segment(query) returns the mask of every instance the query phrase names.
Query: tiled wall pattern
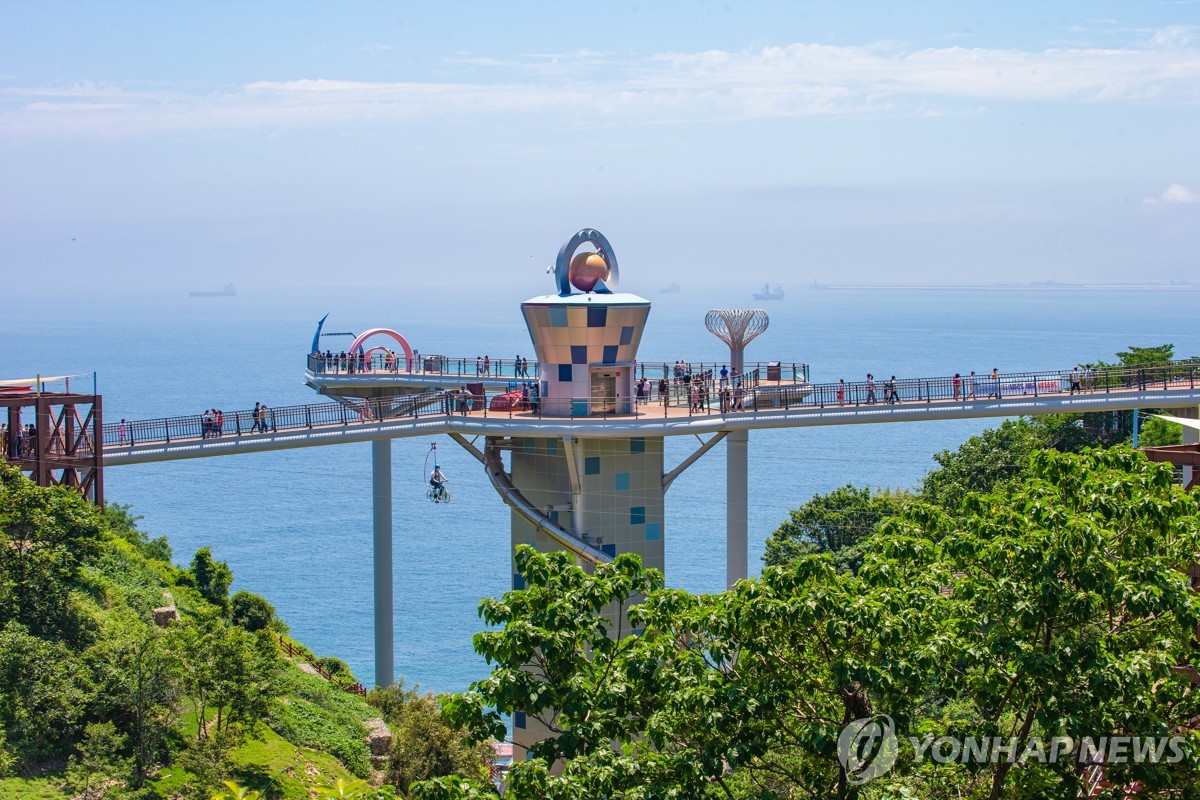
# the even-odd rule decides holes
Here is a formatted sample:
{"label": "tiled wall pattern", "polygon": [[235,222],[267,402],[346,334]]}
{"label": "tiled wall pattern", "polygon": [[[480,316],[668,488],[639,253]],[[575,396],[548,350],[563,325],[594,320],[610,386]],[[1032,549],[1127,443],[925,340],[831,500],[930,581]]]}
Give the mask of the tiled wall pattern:
{"label": "tiled wall pattern", "polygon": [[[587,401],[591,396],[590,367],[600,365],[633,365],[650,308],[650,302],[631,295],[621,295],[621,300],[605,300],[605,295],[573,295],[568,297],[535,298],[522,304],[522,310],[540,366],[539,376],[543,389],[543,413],[582,416],[588,414]],[[619,391],[623,398],[629,398],[632,392],[632,370],[623,370]]]}
{"label": "tiled wall pattern", "polygon": [[[640,554],[644,566],[664,570],[664,543],[663,438],[649,438],[577,440],[574,446],[580,450],[583,469],[580,475],[586,505],[583,511],[583,527],[592,539],[603,538],[602,550],[612,555],[629,552]],[[563,442],[557,439],[525,437],[513,439],[510,470],[513,482],[529,501],[540,508],[555,506],[564,509],[551,515],[563,528],[572,529],[571,512],[564,510],[571,502],[570,482]],[[523,518],[513,512],[511,524],[513,548],[526,543],[545,553],[560,548],[547,537],[536,532]],[[524,748],[546,736],[548,731],[535,720],[521,715],[514,718],[515,758],[524,758]],[[513,563],[513,588],[524,588]]]}

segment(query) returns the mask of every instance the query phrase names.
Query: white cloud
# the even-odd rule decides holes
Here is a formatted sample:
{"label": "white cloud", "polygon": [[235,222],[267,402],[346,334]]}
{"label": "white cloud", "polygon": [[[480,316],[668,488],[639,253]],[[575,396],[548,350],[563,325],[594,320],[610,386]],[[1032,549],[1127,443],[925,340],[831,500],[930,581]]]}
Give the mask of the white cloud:
{"label": "white cloud", "polygon": [[1148,204],[1156,204],[1160,203],[1169,204],[1187,204],[1200,202],[1200,195],[1198,195],[1186,186],[1178,183],[1172,183],[1157,197],[1146,198],[1144,202]]}
{"label": "white cloud", "polygon": [[58,88],[0,88],[0,134],[90,133],[120,135],[169,130],[211,129],[384,120],[406,121],[437,116],[537,112],[568,124],[620,125],[871,113],[914,115],[976,113],[980,104],[995,101],[1189,103],[1200,101],[1200,50],[1192,46],[1191,28],[1174,26],[1158,30],[1146,46],[1121,48],[1053,48],[1040,51],[958,47],[907,49],[892,42],[850,46],[801,43],[750,50],[660,54],[641,59],[588,51],[528,55],[516,60],[459,55],[443,63],[470,71],[457,81],[377,82],[316,79],[250,82],[237,89],[190,94],[183,91],[148,91],[87,84]]}

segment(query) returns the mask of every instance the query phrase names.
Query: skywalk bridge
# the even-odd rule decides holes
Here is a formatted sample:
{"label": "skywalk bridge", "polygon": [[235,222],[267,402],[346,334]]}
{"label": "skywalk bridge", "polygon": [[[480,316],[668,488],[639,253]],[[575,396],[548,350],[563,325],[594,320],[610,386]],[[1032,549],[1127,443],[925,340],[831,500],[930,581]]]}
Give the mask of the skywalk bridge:
{"label": "skywalk bridge", "polygon": [[[665,395],[654,384],[651,394],[629,414],[606,412],[578,416],[545,414],[537,407],[488,408],[493,395],[472,396],[472,408],[464,410],[462,390],[445,390],[269,408],[261,421],[249,410],[226,413],[222,431],[206,429],[202,415],[186,415],[103,425],[104,465],[113,466],[429,435],[617,438],[712,434],[729,431],[1128,410],[1138,408],[1193,408],[1200,405],[1200,363],[1188,360],[1161,366],[1096,371],[1088,380],[1080,370],[1044,370],[962,378],[950,376],[896,379],[894,399],[886,381],[803,384],[803,391],[777,392],[771,381],[760,381],[746,388],[739,408],[722,408],[721,379],[706,379],[708,396],[700,406],[693,404],[689,380],[671,378]],[[384,377],[406,382],[414,373],[385,372]]]}

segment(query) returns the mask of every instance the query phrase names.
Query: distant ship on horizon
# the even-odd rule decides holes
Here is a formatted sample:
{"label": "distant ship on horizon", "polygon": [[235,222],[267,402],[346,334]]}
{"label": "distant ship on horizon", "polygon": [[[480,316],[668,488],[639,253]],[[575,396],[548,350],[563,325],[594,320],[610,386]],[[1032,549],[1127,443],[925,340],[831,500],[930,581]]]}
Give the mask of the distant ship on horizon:
{"label": "distant ship on horizon", "polygon": [[681,292],[680,284],[673,282],[668,285],[659,289],[659,294],[676,294]]}
{"label": "distant ship on horizon", "polygon": [[776,300],[780,300],[784,298],[784,293],[781,287],[777,286],[772,290],[769,283],[763,285],[764,286],[761,292],[757,292],[753,294],[753,299],[761,301]]}
{"label": "distant ship on horizon", "polygon": [[214,291],[189,291],[189,297],[195,298],[218,297],[234,297],[237,293],[233,283],[228,283],[222,289]]}

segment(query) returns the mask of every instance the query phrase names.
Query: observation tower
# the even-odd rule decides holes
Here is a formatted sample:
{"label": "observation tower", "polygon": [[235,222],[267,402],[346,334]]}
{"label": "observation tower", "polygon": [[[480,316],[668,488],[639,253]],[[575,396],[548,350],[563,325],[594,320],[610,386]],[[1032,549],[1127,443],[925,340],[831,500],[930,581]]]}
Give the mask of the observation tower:
{"label": "observation tower", "polygon": [[[528,298],[520,307],[537,358],[533,365],[505,361],[489,362],[418,353],[399,332],[379,327],[354,336],[348,353],[320,353],[321,323],[314,338],[306,379],[311,387],[345,405],[352,415],[378,421],[443,414],[455,429],[444,432],[481,462],[493,487],[511,510],[511,545],[529,544],[542,551],[566,549],[583,565],[607,562],[620,553],[636,553],[646,567],[663,570],[666,532],[663,497],[673,481],[706,452],[728,437],[727,584],[747,576],[746,430],[708,428],[695,451],[670,470],[664,464],[664,436],[687,434],[700,418],[726,415],[735,403],[776,408],[805,396],[807,369],[802,365],[784,369],[742,364],[745,345],[767,327],[765,312],[710,312],[709,329],[719,322],[732,349],[730,362],[692,365],[685,375],[671,364],[640,361],[638,352],[652,304],[642,296],[620,291],[620,273],[614,248],[599,231],[585,227],[562,244],[552,269],[553,293]],[[392,675],[390,440],[376,437],[373,442],[375,563],[376,671],[383,680]],[[537,740],[536,732],[524,733],[517,719],[518,742]],[[513,587],[522,585],[513,565]]]}

